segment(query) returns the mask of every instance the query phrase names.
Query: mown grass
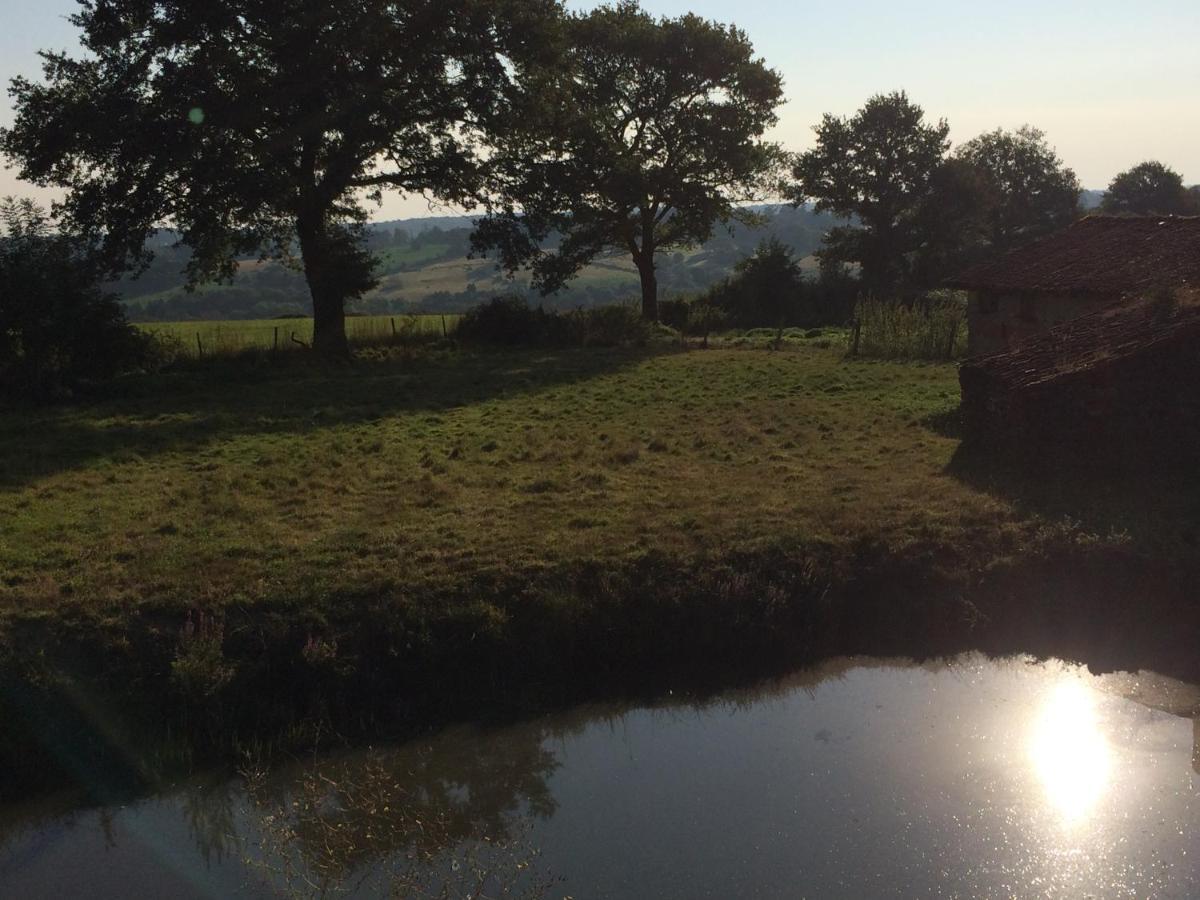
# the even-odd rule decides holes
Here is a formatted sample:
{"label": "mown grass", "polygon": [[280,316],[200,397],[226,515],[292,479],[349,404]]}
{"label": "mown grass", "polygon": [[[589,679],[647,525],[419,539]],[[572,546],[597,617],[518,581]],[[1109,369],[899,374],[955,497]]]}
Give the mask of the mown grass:
{"label": "mown grass", "polygon": [[[282,319],[189,321],[139,324],[139,328],[150,333],[166,336],[177,344],[180,353],[186,357],[225,356],[261,351],[290,352],[311,345],[314,321],[310,318],[280,318]],[[346,319],[347,337],[352,346],[365,346],[440,336],[453,330],[460,315],[415,315],[351,316]]]}
{"label": "mown grass", "polygon": [[474,567],[518,567],[578,556],[609,558],[654,551],[675,554],[741,546],[782,535],[841,542],[868,535],[897,543],[940,532],[948,540],[1013,520],[1007,505],[944,474],[957,443],[921,424],[957,405],[955,370],[944,366],[846,363],[836,350],[730,351],[653,354],[631,351],[448,355],[415,363],[394,359],[364,361],[349,371],[194,370],[131,386],[130,395],[88,408],[60,409],[0,420],[0,535],[0,603],[6,608],[155,597],[185,604],[241,601],[443,577]]}
{"label": "mown grass", "polygon": [[[799,337],[784,350],[483,352],[378,350],[349,369],[214,363],[127,383],[122,395],[95,405],[0,415],[0,612],[70,603],[173,601],[181,606],[311,596],[462,576],[467,570],[551,565],[566,559],[625,559],[652,551],[677,557],[742,549],[778,539],[835,544],[867,540],[895,547],[932,542],[963,549],[982,544],[988,557],[1014,552],[1045,519],[1027,482],[1023,493],[984,472],[949,472],[959,444],[952,428],[959,394],[955,366],[850,360],[827,336]],[[1138,513],[1119,483],[1070,492],[1057,477],[1051,518],[1104,534],[1126,531],[1164,543],[1184,534],[1193,498],[1185,490]]]}

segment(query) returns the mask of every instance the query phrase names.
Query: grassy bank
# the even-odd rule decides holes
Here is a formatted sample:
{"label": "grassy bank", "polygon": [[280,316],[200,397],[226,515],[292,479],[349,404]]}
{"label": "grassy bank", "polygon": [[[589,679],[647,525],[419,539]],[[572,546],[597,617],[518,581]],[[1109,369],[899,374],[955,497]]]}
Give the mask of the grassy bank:
{"label": "grassy bank", "polygon": [[191,366],[150,381],[133,381],[103,403],[0,416],[0,703],[10,726],[0,756],[12,761],[39,744],[68,771],[77,756],[105,748],[121,760],[145,728],[169,731],[184,745],[280,734],[299,722],[420,722],[456,705],[541,692],[669,683],[684,671],[711,675],[756,663],[785,665],[830,652],[937,653],[970,645],[1072,654],[1100,646],[1113,663],[1145,658],[1153,644],[1182,659],[1198,632],[1189,606],[1198,504],[1194,486],[1049,477],[1042,486],[962,459],[955,434],[956,372],[953,366],[847,361],[841,349],[812,344],[782,350],[465,352],[452,348],[366,353],[354,367],[322,370],[284,360]]}

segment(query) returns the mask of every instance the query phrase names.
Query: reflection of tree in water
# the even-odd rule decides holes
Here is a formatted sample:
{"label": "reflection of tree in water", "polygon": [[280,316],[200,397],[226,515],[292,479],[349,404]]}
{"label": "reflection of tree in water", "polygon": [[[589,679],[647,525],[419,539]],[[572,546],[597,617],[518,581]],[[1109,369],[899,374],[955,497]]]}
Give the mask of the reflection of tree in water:
{"label": "reflection of tree in water", "polygon": [[180,801],[185,820],[206,866],[210,868],[214,861],[219,864],[232,857],[240,849],[236,819],[236,807],[234,794],[224,782],[193,783],[182,794]]}
{"label": "reflection of tree in water", "polygon": [[[528,846],[527,825],[531,818],[553,816],[557,807],[548,782],[559,765],[554,743],[592,727],[620,729],[632,708],[672,717],[749,708],[836,680],[861,667],[915,668],[936,673],[960,664],[956,661],[931,661],[918,666],[910,661],[842,658],[788,676],[721,691],[579,706],[543,719],[492,730],[461,728],[387,752],[348,755],[279,773],[249,778],[247,794],[212,781],[194,781],[161,800],[182,812],[207,866],[249,853],[254,874],[266,875],[291,894],[317,896],[356,890],[365,896],[536,896],[550,887],[534,850]],[[77,800],[64,799],[0,816],[0,851],[41,825],[86,823],[101,830],[110,848],[120,844],[123,814],[103,806],[94,820]],[[1193,718],[1200,710],[1200,687],[1144,673],[1105,675],[1094,683],[1101,689],[1150,707]],[[1200,718],[1195,718],[1196,763],[1200,772]],[[984,657],[964,657],[961,664],[971,667]]]}
{"label": "reflection of tree in water", "polygon": [[545,780],[559,766],[553,753],[543,748],[543,729],[529,724],[493,732],[460,729],[396,750],[320,761],[286,778],[264,775],[248,776],[248,795],[262,830],[261,858],[250,862],[269,873],[291,893],[322,896],[330,893],[365,890],[365,885],[384,883],[388,892],[406,896],[540,896],[551,884],[534,866],[537,854],[522,839],[528,817],[551,817],[557,808]]}

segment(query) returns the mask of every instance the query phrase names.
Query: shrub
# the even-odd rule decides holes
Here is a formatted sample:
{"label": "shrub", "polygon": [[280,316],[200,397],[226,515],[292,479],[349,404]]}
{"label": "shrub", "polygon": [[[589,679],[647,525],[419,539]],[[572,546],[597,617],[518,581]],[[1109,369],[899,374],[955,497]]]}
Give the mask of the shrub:
{"label": "shrub", "polygon": [[728,321],[728,317],[724,310],[702,296],[691,304],[688,311],[688,318],[686,330],[689,335],[702,337],[703,345],[707,348],[709,335],[725,326]]}
{"label": "shrub", "polygon": [[791,249],[773,238],[762,243],[753,255],[740,261],[731,275],[711,287],[698,299],[722,310],[729,325],[738,328],[770,327],[777,330],[791,326],[842,325],[847,321],[852,302],[854,281],[840,273],[822,271],[821,277],[815,280],[805,277]]}
{"label": "shrub", "polygon": [[155,351],[152,340],[127,322],[116,298],[99,289],[100,272],[87,241],[54,230],[44,212],[31,202],[7,199],[0,206],[0,393],[25,399],[43,399],[68,392],[88,382],[103,381],[146,365]]}
{"label": "shrub", "polygon": [[514,296],[501,296],[466,311],[456,329],[457,336],[464,341],[489,343],[505,345],[524,345],[559,344],[567,342],[568,330],[564,318],[541,308],[534,309],[522,298]]}
{"label": "shrub", "polygon": [[180,361],[188,358],[189,354],[188,349],[182,337],[174,333],[163,331],[140,332],[145,343],[144,352],[144,368],[155,371],[164,369]]}
{"label": "shrub", "polygon": [[867,298],[859,301],[854,314],[859,328],[858,354],[866,358],[946,360],[960,357],[965,351],[967,338],[966,298],[959,292],[938,289],[908,303]]}
{"label": "shrub", "polygon": [[686,330],[689,319],[689,301],[683,298],[661,299],[658,305],[660,323],[681,332]]}
{"label": "shrub", "polygon": [[231,681],[235,673],[235,667],[226,661],[223,650],[225,625],[223,614],[189,613],[180,631],[176,657],[171,664],[171,677],[184,695],[193,700],[208,699],[220,693]]}
{"label": "shrub", "polygon": [[572,342],[584,346],[601,346],[606,347],[645,343],[650,334],[650,327],[637,308],[629,305],[610,305],[575,311],[569,315]]}
{"label": "shrub", "polygon": [[634,306],[614,305],[562,313],[531,308],[523,298],[509,296],[495,298],[470,310],[462,317],[455,332],[457,337],[465,341],[513,346],[612,346],[643,343],[650,337],[650,328]]}

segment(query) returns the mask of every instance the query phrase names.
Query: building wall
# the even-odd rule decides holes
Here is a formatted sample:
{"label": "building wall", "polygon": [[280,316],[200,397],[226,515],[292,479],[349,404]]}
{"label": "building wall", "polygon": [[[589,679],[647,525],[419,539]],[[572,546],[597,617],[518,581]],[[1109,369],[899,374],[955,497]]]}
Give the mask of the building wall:
{"label": "building wall", "polygon": [[960,371],[964,441],[971,446],[1037,466],[1050,461],[1067,461],[1070,465],[1118,463],[1122,468],[1183,461],[1191,468],[1200,453],[1200,392],[1180,390],[1180,385],[1200,383],[1200,356],[1194,351],[1200,335],[1199,327],[1146,343],[1139,352],[1100,361],[1070,373],[1016,387],[1006,385],[988,364],[963,366]]}
{"label": "building wall", "polygon": [[968,297],[968,353],[972,356],[1004,351],[1026,339],[1040,334],[1066,321],[1096,311],[1115,299],[1090,295],[1076,296],[1064,294],[1033,293],[1021,294],[984,291],[970,291]]}

